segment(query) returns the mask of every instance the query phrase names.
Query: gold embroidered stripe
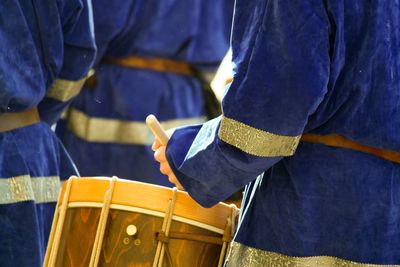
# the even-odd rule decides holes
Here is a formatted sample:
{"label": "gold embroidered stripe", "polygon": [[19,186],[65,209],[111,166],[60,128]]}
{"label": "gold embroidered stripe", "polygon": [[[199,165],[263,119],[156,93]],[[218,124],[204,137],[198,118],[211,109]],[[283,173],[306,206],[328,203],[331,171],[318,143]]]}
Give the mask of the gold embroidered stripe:
{"label": "gold embroidered stripe", "polygon": [[48,176],[50,177],[46,177],[36,178],[38,177],[31,178],[32,186],[34,194],[34,198],[36,203],[41,203],[56,202],[58,198],[58,196],[61,186],[60,178],[57,176]]}
{"label": "gold embroidered stripe", "polygon": [[342,259],[336,257],[324,256],[300,257],[292,257],[277,253],[265,251],[246,246],[236,242],[233,242],[229,258],[228,259],[227,267],[241,266],[242,267],[274,267],[278,266],[293,267],[400,267],[400,265],[385,265],[361,263]]}
{"label": "gold embroidered stripe", "polygon": [[55,99],[62,102],[66,102],[70,100],[77,95],[78,95],[86,79],[86,77],[77,81],[73,81],[60,79],[57,79],[48,91],[46,95],[47,97]]}
{"label": "gold embroidered stripe", "polygon": [[[76,109],[71,108],[67,115],[67,127],[77,136],[89,142],[114,143],[120,144],[141,145],[151,145],[154,139],[153,135],[145,123],[146,122],[132,121],[127,121],[94,117],[90,117],[86,114]],[[169,129],[191,124],[201,123],[205,121],[205,117],[198,117],[196,118],[182,119],[172,120],[161,122],[161,124],[165,129]]]}
{"label": "gold embroidered stripe", "polygon": [[228,118],[223,116],[221,122],[219,133],[219,138],[225,142],[236,147],[249,154],[262,157],[289,156],[293,155],[299,142],[301,135],[297,136],[287,136],[274,134],[269,132],[254,128],[241,122]]}
{"label": "gold embroidered stripe", "polygon": [[7,178],[0,178],[0,204],[9,204],[16,203],[24,201],[34,201],[37,203],[41,203],[56,202],[57,200],[61,184],[58,176],[38,177],[31,177],[28,175],[24,175],[15,177]]}

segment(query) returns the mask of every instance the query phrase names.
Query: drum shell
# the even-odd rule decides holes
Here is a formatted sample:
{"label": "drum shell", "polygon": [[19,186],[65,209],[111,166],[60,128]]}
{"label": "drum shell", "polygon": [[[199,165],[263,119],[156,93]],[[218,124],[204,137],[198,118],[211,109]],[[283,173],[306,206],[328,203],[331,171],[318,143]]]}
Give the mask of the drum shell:
{"label": "drum shell", "polygon": [[[159,238],[157,234],[160,232],[165,214],[172,195],[172,189],[124,180],[118,180],[112,199],[101,250],[101,254],[98,266],[152,266]],[[56,254],[55,266],[88,266],[91,256],[103,199],[110,180],[102,178],[78,178],[73,182],[68,200],[68,207],[64,222],[58,250]],[[232,207],[221,203],[211,209],[205,209],[196,204],[185,192],[178,192],[170,232],[217,238],[222,241],[227,218],[232,215]],[[222,247],[220,244],[178,239],[164,240],[166,247],[163,266],[217,266]],[[138,231],[135,235],[131,236],[125,231],[129,225],[135,225]],[[62,192],[62,197],[65,191],[65,187]]]}

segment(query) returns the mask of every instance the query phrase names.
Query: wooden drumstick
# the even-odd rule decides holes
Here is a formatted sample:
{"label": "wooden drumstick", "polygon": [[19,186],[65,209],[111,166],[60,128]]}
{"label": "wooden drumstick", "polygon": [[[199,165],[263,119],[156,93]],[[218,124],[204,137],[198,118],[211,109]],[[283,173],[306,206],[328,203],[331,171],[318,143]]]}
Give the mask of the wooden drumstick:
{"label": "wooden drumstick", "polygon": [[155,136],[159,139],[162,145],[167,145],[169,138],[163,129],[161,125],[157,119],[153,114],[149,114],[146,119],[146,123]]}

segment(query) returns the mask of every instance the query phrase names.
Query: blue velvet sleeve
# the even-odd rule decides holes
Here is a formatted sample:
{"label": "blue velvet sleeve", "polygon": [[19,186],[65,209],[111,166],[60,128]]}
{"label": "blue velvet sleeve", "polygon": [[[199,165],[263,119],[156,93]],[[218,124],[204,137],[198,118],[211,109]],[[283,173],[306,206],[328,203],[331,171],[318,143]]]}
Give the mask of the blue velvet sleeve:
{"label": "blue velvet sleeve", "polygon": [[[205,207],[209,207],[227,198],[250,181],[254,180],[265,168],[265,159],[253,157],[222,141],[218,136],[219,127],[221,118],[217,118],[201,125],[191,126],[175,130],[175,131],[168,143],[167,150],[167,158],[173,171],[183,186],[195,200]],[[231,163],[232,158],[238,161],[242,160],[242,165],[250,164],[248,168],[254,167],[251,171],[247,171],[240,166],[236,166]],[[278,161],[280,157],[268,158],[268,164],[272,164]]]}
{"label": "blue velvet sleeve", "polygon": [[226,198],[284,157],[293,156],[308,118],[317,108],[326,93],[330,67],[329,48],[329,24],[323,3],[315,1],[276,1],[237,1],[235,9],[235,19],[232,38],[233,60],[235,64],[233,81],[223,100],[223,115],[219,118],[201,125],[176,130],[167,146],[167,158],[179,181],[194,199],[204,206],[211,206]]}

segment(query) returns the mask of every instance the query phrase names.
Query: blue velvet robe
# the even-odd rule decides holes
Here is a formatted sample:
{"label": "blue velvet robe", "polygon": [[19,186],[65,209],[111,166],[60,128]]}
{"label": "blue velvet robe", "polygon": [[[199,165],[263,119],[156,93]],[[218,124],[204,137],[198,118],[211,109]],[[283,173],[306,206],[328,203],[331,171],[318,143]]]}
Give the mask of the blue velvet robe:
{"label": "blue velvet robe", "polygon": [[200,125],[181,128],[175,131],[167,146],[167,157],[179,181],[195,200],[205,206],[211,206],[227,197],[241,187],[247,185],[239,228],[234,241],[227,266],[372,266],[366,264],[400,265],[400,165],[373,155],[353,150],[298,141],[303,133],[312,133],[321,135],[338,134],[364,145],[400,152],[400,9],[397,1],[360,0],[317,1],[236,0],[232,43],[235,76],[223,100],[223,116]]}
{"label": "blue velvet robe", "polygon": [[[39,108],[42,121],[32,125],[0,133],[0,266],[42,266],[46,245],[60,186],[60,180],[64,180],[77,172],[61,143],[50,128],[50,124],[55,121],[68,102],[69,91],[77,81],[86,76],[95,56],[95,48],[90,7],[86,1],[79,0],[57,1],[50,0],[42,1],[0,1],[0,115],[9,112],[23,111],[35,107]],[[60,80],[64,87],[59,88]]]}
{"label": "blue velvet robe", "polygon": [[233,0],[206,1],[202,0],[180,0],[116,1],[98,0],[93,2],[96,39],[99,52],[96,61],[96,81],[94,85],[84,87],[83,91],[74,101],[66,118],[58,124],[56,132],[70,153],[82,176],[104,175],[136,180],[168,186],[172,186],[159,171],[150,147],[153,136],[145,124],[145,119],[148,114],[154,113],[168,128],[185,124],[205,122],[204,103],[199,81],[192,76],[134,68],[103,63],[105,58],[125,58],[131,56],[138,56],[144,58],[161,58],[184,62],[206,70],[216,68],[228,49],[233,6]]}

